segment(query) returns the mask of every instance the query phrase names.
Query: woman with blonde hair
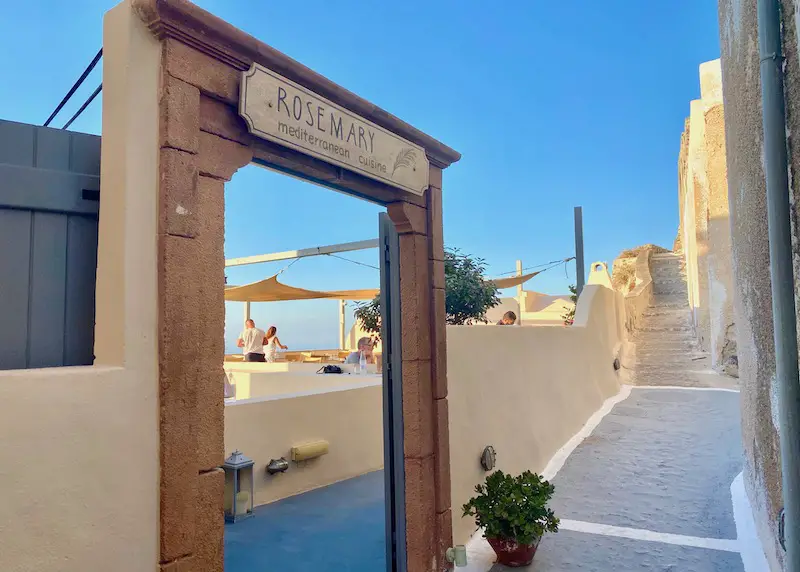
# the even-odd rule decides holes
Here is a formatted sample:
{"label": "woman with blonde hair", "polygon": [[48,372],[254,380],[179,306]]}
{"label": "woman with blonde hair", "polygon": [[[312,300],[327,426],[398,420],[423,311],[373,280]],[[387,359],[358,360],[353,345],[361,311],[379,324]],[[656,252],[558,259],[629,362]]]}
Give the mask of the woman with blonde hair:
{"label": "woman with blonde hair", "polygon": [[276,361],[278,348],[285,350],[289,347],[282,345],[277,335],[277,329],[275,326],[271,326],[267,331],[264,340],[265,341],[264,348],[265,361],[271,363]]}

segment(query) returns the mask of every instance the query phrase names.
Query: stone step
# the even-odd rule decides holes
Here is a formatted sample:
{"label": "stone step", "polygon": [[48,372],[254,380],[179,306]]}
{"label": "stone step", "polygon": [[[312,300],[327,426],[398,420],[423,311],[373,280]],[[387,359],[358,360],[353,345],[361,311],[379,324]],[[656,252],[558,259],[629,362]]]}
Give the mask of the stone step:
{"label": "stone step", "polygon": [[651,264],[650,271],[651,269],[651,273],[659,270],[664,269],[672,271],[680,271],[683,266],[679,260],[671,261],[658,262],[654,264]]}
{"label": "stone step", "polygon": [[679,352],[688,355],[697,351],[697,344],[692,340],[677,339],[673,340],[658,340],[636,339],[632,341],[636,344],[636,352],[653,352],[661,350]]}
{"label": "stone step", "polygon": [[640,332],[649,333],[657,333],[666,336],[675,336],[685,334],[687,339],[693,337],[693,331],[691,327],[687,326],[664,326],[643,324],[639,329]]}
{"label": "stone step", "polygon": [[[637,354],[636,358],[633,362],[634,367],[645,367],[688,370],[698,369],[697,362],[703,363],[702,369],[706,368],[709,362],[700,360],[694,361],[688,354],[668,356],[652,356],[648,355],[640,356]],[[706,358],[700,358],[703,360]]]}
{"label": "stone step", "polygon": [[633,365],[634,368],[653,369],[673,371],[692,371],[708,369],[710,362],[709,358],[703,357],[696,359],[692,359],[688,357],[669,359],[662,358],[652,359],[645,358],[639,359],[637,355],[637,358]]}
{"label": "stone step", "polygon": [[688,308],[688,302],[687,297],[677,294],[672,295],[662,294],[655,294],[650,307],[676,307],[674,308],[681,307]]}
{"label": "stone step", "polygon": [[667,272],[680,273],[683,269],[683,265],[679,262],[669,263],[652,264],[650,268],[651,275],[658,272]]}
{"label": "stone step", "polygon": [[635,373],[631,384],[638,386],[666,386],[689,387],[713,387],[713,385],[700,381],[696,376],[688,375],[672,375],[664,374],[653,376],[647,376],[637,377]]}
{"label": "stone step", "polygon": [[650,307],[643,312],[642,316],[655,319],[668,319],[681,317],[682,318],[688,318],[690,315],[687,308],[683,308],[676,305],[669,307],[660,306],[658,307]]}
{"label": "stone step", "polygon": [[654,292],[650,307],[657,307],[661,308],[667,306],[669,306],[677,308],[683,306],[688,306],[688,296],[684,296],[682,293],[664,294],[659,294]]}
{"label": "stone step", "polygon": [[666,321],[687,320],[691,319],[688,313],[685,308],[673,307],[666,308],[649,309],[642,314],[643,318],[648,321]]}
{"label": "stone step", "polygon": [[655,278],[653,282],[654,288],[662,288],[667,287],[683,289],[687,288],[687,283],[683,279],[679,278]]}
{"label": "stone step", "polygon": [[671,336],[655,335],[651,332],[637,332],[632,340],[638,347],[642,346],[646,347],[653,346],[657,346],[673,348],[690,348],[696,346],[693,336]]}
{"label": "stone step", "polygon": [[[707,365],[701,364],[693,364],[694,367],[690,366],[678,368],[674,367],[663,367],[634,365],[632,369],[634,380],[643,379],[656,379],[679,378],[692,379],[696,372],[706,371],[709,369]],[[665,385],[673,385],[666,382],[661,383]]]}
{"label": "stone step", "polygon": [[691,325],[689,321],[683,317],[669,318],[660,317],[658,318],[650,318],[644,320],[642,326],[653,328],[659,327],[664,328],[677,328],[690,327]]}
{"label": "stone step", "polygon": [[681,289],[673,288],[667,288],[655,286],[653,290],[654,294],[659,295],[672,295],[676,296],[681,295],[687,295],[687,292],[686,288]]}

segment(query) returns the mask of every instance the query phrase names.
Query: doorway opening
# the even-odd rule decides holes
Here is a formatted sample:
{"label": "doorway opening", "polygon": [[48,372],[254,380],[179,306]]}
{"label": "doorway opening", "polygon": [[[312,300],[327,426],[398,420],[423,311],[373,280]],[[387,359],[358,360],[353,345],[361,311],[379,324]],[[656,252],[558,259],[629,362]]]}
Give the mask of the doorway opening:
{"label": "doorway opening", "polygon": [[[252,164],[240,169],[225,186],[225,431],[226,481],[225,572],[272,568],[290,571],[334,566],[356,570],[386,570],[388,538],[392,537],[393,496],[403,497],[402,484],[384,472],[386,446],[390,452],[397,437],[384,423],[393,417],[383,413],[392,400],[384,385],[381,331],[365,331],[353,313],[358,306],[388,292],[381,288],[381,266],[391,262],[381,256],[378,219],[386,214],[384,207]],[[231,463],[236,452],[253,466],[242,470],[241,484],[235,489]]]}

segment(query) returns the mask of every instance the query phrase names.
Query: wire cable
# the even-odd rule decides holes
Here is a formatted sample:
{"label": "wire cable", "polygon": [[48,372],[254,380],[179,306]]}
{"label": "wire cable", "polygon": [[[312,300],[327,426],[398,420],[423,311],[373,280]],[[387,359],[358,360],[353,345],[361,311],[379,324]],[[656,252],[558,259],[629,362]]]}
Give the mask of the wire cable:
{"label": "wire cable", "polygon": [[[575,259],[575,257],[574,256],[563,259],[561,259],[523,268],[522,271],[532,270],[546,266],[556,264],[565,264]],[[519,271],[515,271],[507,272],[496,275],[498,276],[503,276],[516,274]]]}
{"label": "wire cable", "polygon": [[61,129],[64,130],[68,128],[83,112],[86,109],[102,90],[102,82],[78,110],[70,119]]}
{"label": "wire cable", "polygon": [[364,263],[357,261],[341,256],[331,253],[325,255],[332,257],[352,263],[357,265],[362,266],[376,270],[380,270],[380,268],[376,266]]}
{"label": "wire cable", "polygon": [[103,54],[103,50],[101,47],[100,49],[92,61],[59,104],[49,117],[44,124],[45,127],[48,126],[69,100],[75,92],[85,80],[99,61]]}
{"label": "wire cable", "polygon": [[299,258],[295,258],[294,260],[285,266],[278,272],[277,272],[275,276],[279,276],[301,259]]}

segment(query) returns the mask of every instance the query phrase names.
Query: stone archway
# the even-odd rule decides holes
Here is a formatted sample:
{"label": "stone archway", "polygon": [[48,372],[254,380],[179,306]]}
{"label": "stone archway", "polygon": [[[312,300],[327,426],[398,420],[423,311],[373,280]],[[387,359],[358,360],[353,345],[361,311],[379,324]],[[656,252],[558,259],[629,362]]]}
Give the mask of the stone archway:
{"label": "stone archway", "polygon": [[[145,25],[160,45],[158,237],[160,456],[160,564],[162,570],[223,570],[223,517],[222,519],[224,407],[220,380],[223,376],[224,286],[224,185],[240,167],[252,162],[264,164],[387,206],[400,235],[404,440],[408,569],[415,572],[447,569],[443,554],[453,538],[451,528],[442,221],[442,170],[461,157],[455,151],[185,0],[127,0],[119,9],[133,10],[135,25]],[[420,195],[405,191],[298,151],[251,135],[237,111],[242,73],[255,62],[425,150],[430,165],[427,189]]]}

